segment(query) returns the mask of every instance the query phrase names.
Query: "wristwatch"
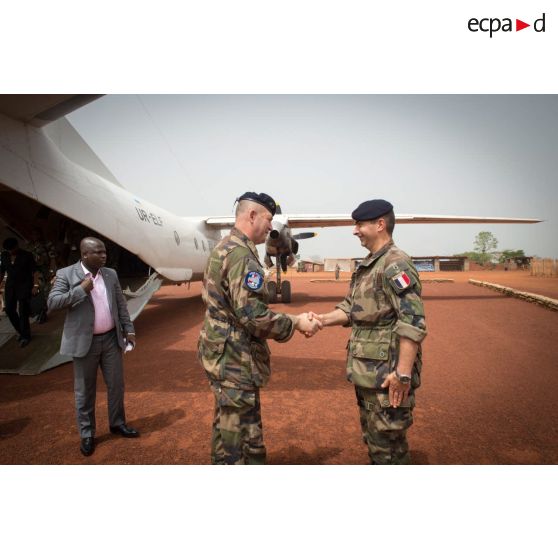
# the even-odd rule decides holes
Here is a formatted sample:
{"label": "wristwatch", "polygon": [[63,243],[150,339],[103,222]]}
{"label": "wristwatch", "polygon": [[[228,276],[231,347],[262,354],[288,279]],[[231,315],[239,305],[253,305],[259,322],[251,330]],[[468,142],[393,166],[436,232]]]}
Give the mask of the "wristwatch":
{"label": "wristwatch", "polygon": [[409,376],[404,374],[400,374],[396,369],[395,374],[395,376],[398,380],[399,381],[404,384],[410,384],[411,382],[411,376]]}

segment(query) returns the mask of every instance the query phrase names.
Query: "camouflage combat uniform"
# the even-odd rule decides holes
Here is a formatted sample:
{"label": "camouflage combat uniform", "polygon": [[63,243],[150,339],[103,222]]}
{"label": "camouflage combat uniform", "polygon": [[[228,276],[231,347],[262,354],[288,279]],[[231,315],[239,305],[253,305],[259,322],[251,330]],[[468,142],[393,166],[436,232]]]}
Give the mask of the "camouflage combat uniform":
{"label": "camouflage combat uniform", "polygon": [[263,268],[259,260],[255,245],[239,229],[233,228],[229,236],[223,238],[210,255],[204,277],[202,296],[207,308],[198,344],[199,359],[207,374],[215,399],[215,409],[212,438],[212,464],[264,464],[266,452],[263,440],[259,388],[266,384],[270,375],[270,352],[265,338],[271,338],[284,343],[292,337],[296,318],[287,314],[275,313],[268,308]]}
{"label": "camouflage combat uniform", "polygon": [[40,317],[42,314],[42,320],[46,319],[47,303],[46,303],[51,287],[51,279],[56,275],[56,267],[54,263],[56,260],[56,251],[53,243],[49,241],[39,240],[29,243],[28,249],[33,255],[36,265],[36,269],[39,273],[39,294],[44,302]]}
{"label": "camouflage combat uniform", "polygon": [[[352,331],[348,344],[347,377],[355,386],[363,438],[367,444],[370,459],[373,464],[405,464],[411,461],[405,432],[413,423],[414,391],[420,384],[421,362],[421,343],[426,335],[426,328],[419,276],[409,256],[399,249],[391,241],[374,254],[369,254],[360,264],[353,275],[348,295],[337,307],[347,314]],[[381,387],[387,376],[397,369],[400,337],[405,337],[419,343],[418,353],[413,366],[411,388],[409,395],[397,409],[389,406],[388,390]]]}

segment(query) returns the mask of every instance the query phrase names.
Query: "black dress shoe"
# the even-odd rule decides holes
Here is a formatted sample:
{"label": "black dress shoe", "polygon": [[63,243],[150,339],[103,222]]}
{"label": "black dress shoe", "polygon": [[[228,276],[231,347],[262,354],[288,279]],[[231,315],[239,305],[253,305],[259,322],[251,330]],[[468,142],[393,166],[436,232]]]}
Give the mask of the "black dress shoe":
{"label": "black dress shoe", "polygon": [[110,429],[111,433],[116,434],[122,435],[124,437],[132,438],[139,437],[139,432],[132,428],[127,426],[125,423],[116,427],[111,427]]}
{"label": "black dress shoe", "polygon": [[20,349],[25,347],[30,343],[30,339],[26,338],[22,338],[19,342]]}
{"label": "black dress shoe", "polygon": [[80,445],[80,449],[81,453],[85,456],[89,456],[92,455],[95,449],[95,442],[93,437],[86,437],[81,439]]}

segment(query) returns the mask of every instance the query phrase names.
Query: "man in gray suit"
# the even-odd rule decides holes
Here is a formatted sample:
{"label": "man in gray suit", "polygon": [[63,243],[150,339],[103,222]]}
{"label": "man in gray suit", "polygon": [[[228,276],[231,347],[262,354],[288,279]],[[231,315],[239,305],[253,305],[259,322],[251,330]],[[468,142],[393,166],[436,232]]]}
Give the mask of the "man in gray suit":
{"label": "man in gray suit", "polygon": [[122,355],[127,346],[131,350],[135,345],[135,332],[115,270],[104,267],[107,255],[104,243],[97,238],[86,237],[80,243],[81,261],[57,271],[56,279],[48,298],[48,310],[67,308],[67,313],[62,337],[60,353],[74,358],[74,386],[78,427],[81,439],[80,450],[85,457],[91,455],[95,448],[95,409],[97,370],[100,365],[107,388],[110,432],[127,437],[137,437],[140,433],[126,425],[124,407],[124,385]]}

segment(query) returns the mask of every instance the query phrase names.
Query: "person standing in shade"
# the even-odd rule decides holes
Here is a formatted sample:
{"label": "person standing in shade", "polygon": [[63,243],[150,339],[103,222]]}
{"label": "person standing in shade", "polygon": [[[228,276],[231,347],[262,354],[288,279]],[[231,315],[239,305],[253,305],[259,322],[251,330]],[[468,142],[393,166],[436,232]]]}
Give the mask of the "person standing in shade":
{"label": "person standing in shade", "polygon": [[140,433],[126,424],[124,406],[123,352],[134,348],[136,343],[134,330],[116,272],[112,269],[104,267],[107,255],[104,243],[96,237],[86,237],[80,243],[81,261],[57,271],[55,281],[48,298],[48,310],[67,309],[67,313],[62,337],[60,354],[73,356],[74,372],[74,386],[78,428],[80,435],[80,450],[86,457],[94,453],[96,428],[95,411],[97,371],[100,366],[107,388],[110,432],[126,437],[137,437]]}
{"label": "person standing in shade", "polygon": [[41,298],[41,307],[37,319],[38,323],[43,323],[47,321],[47,300],[51,285],[51,280],[54,276],[57,268],[56,261],[56,251],[53,243],[44,239],[42,231],[39,227],[35,227],[32,231],[28,247],[34,258],[38,276],[39,294]]}
{"label": "person standing in shade", "polygon": [[202,295],[206,308],[205,317],[198,344],[199,358],[208,378],[215,400],[211,450],[211,463],[216,464],[264,464],[266,459],[260,403],[260,388],[266,385],[270,376],[270,352],[266,339],[288,342],[296,329],[310,336],[319,329],[320,323],[314,318],[312,323],[305,313],[297,316],[273,312],[268,306],[263,267],[259,260],[256,245],[264,242],[268,233],[272,228],[272,219],[276,209],[275,201],[266,193],[245,192],[237,201],[235,225],[228,236],[224,237],[210,254],[204,276]]}
{"label": "person standing in shade", "polygon": [[0,256],[0,286],[6,276],[4,293],[5,301],[5,311],[12,325],[18,334],[18,343],[21,348],[27,347],[31,339],[30,322],[29,320],[31,296],[38,294],[39,286],[36,279],[36,267],[33,255],[29,252],[20,248],[16,238],[6,238],[3,243],[4,250]]}
{"label": "person standing in shade", "polygon": [[309,315],[318,319],[323,326],[341,325],[353,328],[348,344],[347,379],[354,384],[359,408],[362,433],[372,464],[410,464],[410,456],[406,433],[413,422],[412,410],[415,404],[415,391],[420,385],[421,359],[421,343],[426,335],[426,324],[419,276],[409,256],[395,245],[392,239],[395,221],[392,204],[384,200],[372,200],[361,203],[352,213],[355,224],[353,233],[369,252],[368,256],[361,262],[353,274],[347,296],[331,313]]}

